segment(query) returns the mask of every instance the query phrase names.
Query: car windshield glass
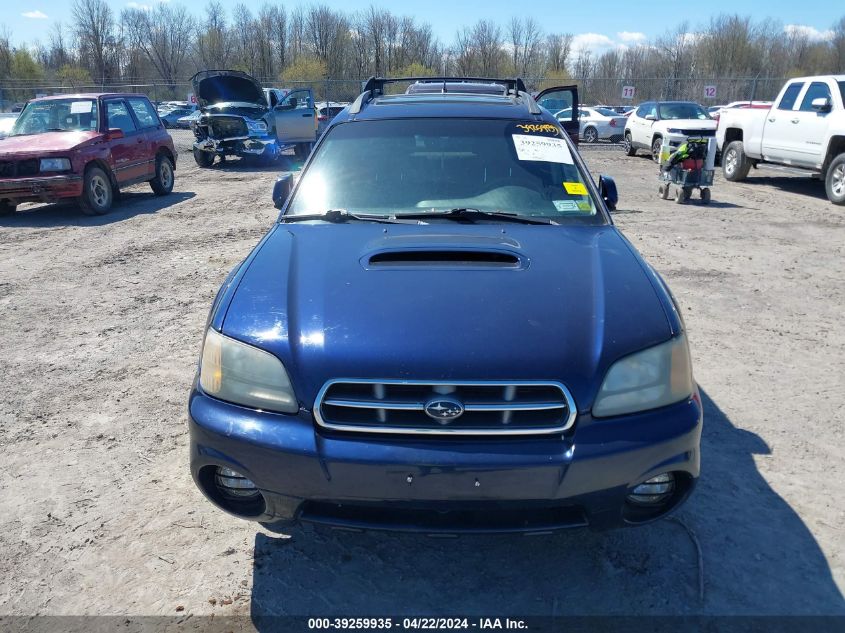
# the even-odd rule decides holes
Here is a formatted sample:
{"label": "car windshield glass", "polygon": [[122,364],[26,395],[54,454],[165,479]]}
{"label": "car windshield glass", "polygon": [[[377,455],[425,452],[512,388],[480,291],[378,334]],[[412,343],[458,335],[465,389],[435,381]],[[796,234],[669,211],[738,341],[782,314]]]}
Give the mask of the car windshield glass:
{"label": "car windshield glass", "polygon": [[598,210],[586,184],[587,178],[574,162],[571,148],[559,127],[547,123],[470,119],[404,119],[344,123],[330,129],[313,156],[288,209],[287,215],[321,214],[331,209],[344,209],[352,213],[390,215],[434,213],[460,208],[547,218],[560,222],[604,224],[607,220]]}
{"label": "car windshield glass", "polygon": [[659,105],[659,118],[671,120],[684,119],[699,119],[706,120],[711,118],[702,107],[694,103],[663,103]]}
{"label": "car windshield glass", "polygon": [[842,100],[845,105],[845,81],[839,81],[838,84],[842,99]]}
{"label": "car windshield glass", "polygon": [[10,136],[39,134],[51,131],[73,131],[96,130],[98,126],[98,116],[97,101],[92,99],[77,99],[69,98],[31,102],[24,109],[15,123]]}

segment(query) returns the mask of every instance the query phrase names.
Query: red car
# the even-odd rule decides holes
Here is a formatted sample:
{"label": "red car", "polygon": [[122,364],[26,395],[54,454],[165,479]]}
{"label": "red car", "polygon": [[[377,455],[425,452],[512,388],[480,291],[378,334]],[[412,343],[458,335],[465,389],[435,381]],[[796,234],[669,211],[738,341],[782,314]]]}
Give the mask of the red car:
{"label": "red car", "polygon": [[84,214],[101,216],[110,210],[116,193],[123,187],[147,181],[156,195],[167,195],[173,190],[176,154],[172,140],[147,97],[136,94],[78,94],[47,97],[28,101],[8,136],[0,141],[0,215],[11,214],[21,202],[52,202],[66,198],[76,198]]}

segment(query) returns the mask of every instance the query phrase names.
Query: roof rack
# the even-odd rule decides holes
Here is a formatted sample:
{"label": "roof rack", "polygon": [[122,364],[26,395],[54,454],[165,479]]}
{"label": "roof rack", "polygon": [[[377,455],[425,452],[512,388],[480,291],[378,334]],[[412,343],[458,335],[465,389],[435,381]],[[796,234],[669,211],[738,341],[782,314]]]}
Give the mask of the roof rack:
{"label": "roof rack", "polygon": [[376,96],[384,94],[384,88],[387,84],[411,82],[437,83],[441,82],[445,84],[462,82],[495,83],[503,84],[509,94],[520,96],[528,95],[526,87],[521,78],[492,78],[470,77],[432,77],[405,77],[395,78],[371,77],[363,83],[363,91],[353,103],[349,111],[352,115],[359,113],[364,104]]}

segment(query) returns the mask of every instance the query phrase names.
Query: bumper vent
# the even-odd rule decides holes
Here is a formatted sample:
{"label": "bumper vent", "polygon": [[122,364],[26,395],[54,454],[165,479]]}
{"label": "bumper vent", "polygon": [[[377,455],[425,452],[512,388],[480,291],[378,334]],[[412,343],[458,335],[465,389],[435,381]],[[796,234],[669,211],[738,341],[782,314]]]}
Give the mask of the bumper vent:
{"label": "bumper vent", "polygon": [[539,435],[560,433],[573,426],[577,411],[573,398],[566,387],[556,382],[437,382],[340,379],[327,382],[318,395],[314,410],[316,421],[322,427],[340,431],[395,434],[474,435]]}

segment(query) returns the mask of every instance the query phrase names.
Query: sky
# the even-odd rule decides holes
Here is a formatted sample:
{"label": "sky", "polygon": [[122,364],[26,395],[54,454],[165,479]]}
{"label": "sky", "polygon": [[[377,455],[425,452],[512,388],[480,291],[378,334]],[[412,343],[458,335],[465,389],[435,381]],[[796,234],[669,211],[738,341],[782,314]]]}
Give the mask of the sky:
{"label": "sky", "polygon": [[[575,35],[574,50],[586,49],[598,55],[608,49],[635,45],[649,40],[687,20],[691,33],[720,13],[737,13],[758,19],[771,18],[780,22],[787,28],[803,30],[813,39],[823,39],[830,36],[830,28],[845,12],[845,4],[840,12],[833,10],[831,0],[709,0],[697,2],[659,2],[641,3],[630,0],[614,0],[570,2],[524,3],[507,0],[272,0],[289,8],[322,3],[349,12],[375,5],[386,8],[399,15],[411,15],[421,22],[428,22],[441,42],[452,43],[457,30],[482,18],[491,19],[502,25],[515,15],[532,16],[546,32],[567,32]],[[27,0],[23,4],[10,0],[0,0],[0,26],[8,29],[15,44],[31,43],[37,40],[46,41],[49,28],[54,21],[71,22],[71,0]],[[117,14],[125,7],[149,7],[158,2],[181,2],[201,15],[206,0],[107,0]],[[266,0],[240,0],[254,11]],[[223,0],[224,6],[233,8],[237,1]]]}

